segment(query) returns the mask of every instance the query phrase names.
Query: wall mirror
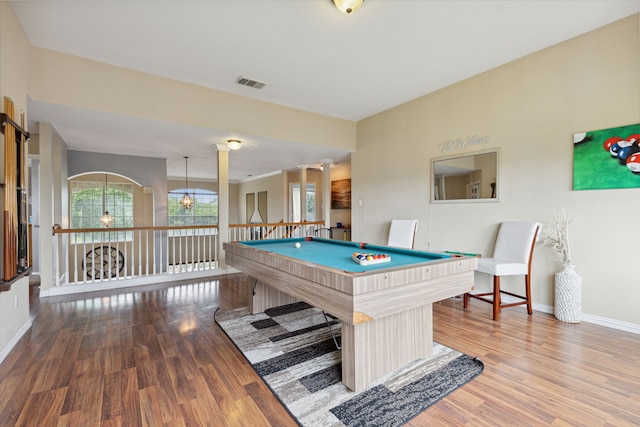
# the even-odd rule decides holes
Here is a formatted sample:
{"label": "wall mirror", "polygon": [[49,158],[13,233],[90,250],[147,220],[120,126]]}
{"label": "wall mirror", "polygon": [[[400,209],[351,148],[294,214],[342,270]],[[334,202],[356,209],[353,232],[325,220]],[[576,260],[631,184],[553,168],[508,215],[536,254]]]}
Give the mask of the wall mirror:
{"label": "wall mirror", "polygon": [[496,202],[500,200],[500,182],[499,178],[500,152],[498,148],[489,150],[467,153],[462,153],[452,156],[437,158],[432,160],[432,188],[431,199],[432,203],[467,202]]}

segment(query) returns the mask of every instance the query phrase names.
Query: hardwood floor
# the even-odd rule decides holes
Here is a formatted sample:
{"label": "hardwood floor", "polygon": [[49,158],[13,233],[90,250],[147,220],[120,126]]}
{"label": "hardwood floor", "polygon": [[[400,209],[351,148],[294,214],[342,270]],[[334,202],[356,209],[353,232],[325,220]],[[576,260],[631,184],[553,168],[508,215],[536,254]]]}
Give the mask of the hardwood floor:
{"label": "hardwood floor", "polygon": [[[216,324],[213,317],[216,308],[227,309],[245,305],[250,283],[245,275],[231,275],[204,281],[175,283],[109,293],[32,300],[33,326],[0,366],[0,426],[290,426],[297,425]],[[529,318],[523,308],[503,309],[499,323],[491,320],[491,305],[472,301],[469,310],[462,310],[462,302],[447,300],[434,306],[434,340],[466,353],[479,356],[485,365],[484,373],[407,423],[411,426],[465,425],[478,426],[516,425],[595,426],[640,426],[640,336],[589,324],[564,324],[539,311]]]}

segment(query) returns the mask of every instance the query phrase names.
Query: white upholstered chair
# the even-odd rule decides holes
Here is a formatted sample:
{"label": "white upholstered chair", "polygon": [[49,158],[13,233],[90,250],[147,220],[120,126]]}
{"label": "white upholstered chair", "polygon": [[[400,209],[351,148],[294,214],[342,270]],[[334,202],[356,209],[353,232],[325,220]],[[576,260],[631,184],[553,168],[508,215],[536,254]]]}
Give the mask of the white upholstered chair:
{"label": "white upholstered chair", "polygon": [[[464,309],[468,307],[470,297],[478,299],[493,304],[493,320],[498,320],[501,308],[527,304],[528,315],[532,315],[532,308],[530,284],[531,263],[534,247],[542,224],[533,222],[503,222],[500,227],[494,249],[493,258],[479,258],[476,271],[493,275],[493,292],[481,293],[465,293],[464,298]],[[500,277],[512,275],[523,275],[525,282],[525,296],[500,290]],[[502,303],[502,293],[517,298],[515,302]]]}
{"label": "white upholstered chair", "polygon": [[393,219],[390,226],[387,245],[390,246],[412,249],[414,248],[415,236],[417,229],[418,221],[414,219]]}

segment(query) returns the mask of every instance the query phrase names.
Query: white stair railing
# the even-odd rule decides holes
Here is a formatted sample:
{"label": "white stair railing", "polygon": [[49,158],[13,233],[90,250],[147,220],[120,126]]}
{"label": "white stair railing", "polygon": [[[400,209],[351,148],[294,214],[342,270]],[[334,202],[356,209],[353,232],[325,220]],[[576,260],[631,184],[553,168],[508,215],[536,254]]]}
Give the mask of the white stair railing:
{"label": "white stair railing", "polygon": [[[183,227],[161,226],[156,227],[73,229],[54,228],[54,255],[56,286],[99,283],[144,278],[157,275],[203,272],[218,269],[218,226],[189,226]],[[325,230],[323,222],[281,223],[268,224],[238,224],[229,226],[229,240],[236,241],[314,236],[328,237],[321,232]]]}
{"label": "white stair railing", "polygon": [[217,226],[170,227],[159,227],[108,228],[90,229],[54,229],[54,254],[56,285],[83,284],[131,279],[162,274],[175,274],[183,272],[213,270],[217,268]]}

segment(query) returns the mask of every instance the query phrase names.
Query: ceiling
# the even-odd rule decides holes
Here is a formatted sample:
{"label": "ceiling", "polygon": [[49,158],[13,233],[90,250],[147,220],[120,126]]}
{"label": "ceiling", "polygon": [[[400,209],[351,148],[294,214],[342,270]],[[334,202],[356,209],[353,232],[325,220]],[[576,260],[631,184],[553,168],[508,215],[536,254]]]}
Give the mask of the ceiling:
{"label": "ceiling", "polygon": [[[640,11],[640,0],[365,0],[361,9],[348,16],[337,11],[329,0],[181,0],[57,1],[10,1],[32,45],[260,100],[354,122]],[[167,158],[169,177],[185,178],[185,155],[189,157],[189,179],[217,179],[214,145],[234,136],[246,141],[243,149],[230,153],[230,181],[236,182],[306,164],[316,164],[324,159],[343,160],[350,152],[333,148],[311,146],[247,135],[230,135],[226,132],[73,108],[30,100],[28,107],[30,122],[50,121],[68,144],[68,149]],[[234,83],[241,76],[267,83],[261,90]]]}

